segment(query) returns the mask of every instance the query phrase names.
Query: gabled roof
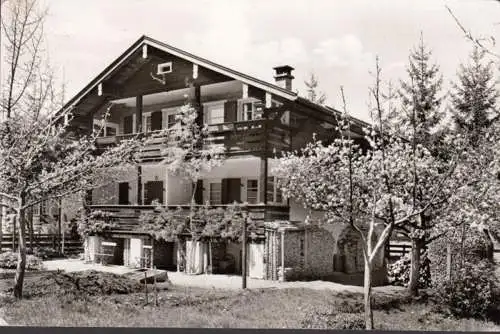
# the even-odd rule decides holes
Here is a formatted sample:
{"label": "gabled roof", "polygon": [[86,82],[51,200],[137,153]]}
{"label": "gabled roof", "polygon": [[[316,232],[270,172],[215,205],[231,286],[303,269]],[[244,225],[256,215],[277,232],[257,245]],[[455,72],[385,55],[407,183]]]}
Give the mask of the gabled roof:
{"label": "gabled roof", "polygon": [[[145,45],[173,55],[198,65],[222,74],[226,76],[271,93],[304,106],[308,108],[327,115],[330,114],[340,113],[339,111],[329,107],[319,105],[299,96],[294,92],[251,76],[218,64],[159,41],[145,35],[143,35],[98,75],[93,80],[71,99],[65,105],[62,110],[72,107],[91,92],[96,90],[98,85],[113,73],[117,69],[121,66],[126,63],[131,56]],[[353,118],[354,124],[360,128],[369,125],[358,119]]]}
{"label": "gabled roof", "polygon": [[111,73],[120,66],[134,53],[145,45],[155,48],[191,62],[198,65],[235,79],[247,84],[251,85],[292,101],[297,98],[297,94],[281,87],[215,63],[164,43],[144,35],[130,47],[107,67],[84,88],[69,101],[66,104],[63,109],[70,107],[78,103],[84,97],[93,90]]}

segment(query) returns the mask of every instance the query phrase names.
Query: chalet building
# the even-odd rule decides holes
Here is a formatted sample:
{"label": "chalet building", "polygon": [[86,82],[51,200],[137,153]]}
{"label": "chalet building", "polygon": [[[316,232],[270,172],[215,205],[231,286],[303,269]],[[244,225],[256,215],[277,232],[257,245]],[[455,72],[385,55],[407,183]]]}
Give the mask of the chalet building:
{"label": "chalet building", "polygon": [[[274,67],[275,83],[269,83],[212,62],[143,35],[130,47],[82,90],[68,102],[65,108],[71,108],[73,116],[70,126],[74,132],[89,133],[106,112],[109,116],[104,131],[97,144],[104,147],[136,134],[158,131],[172,125],[179,107],[188,99],[198,112],[198,122],[207,124],[217,144],[224,144],[227,157],[223,164],[204,176],[194,197],[198,205],[208,203],[215,207],[224,207],[233,202],[249,203],[246,207],[250,215],[260,226],[258,236],[249,241],[247,271],[250,277],[265,279],[285,279],[324,278],[359,283],[363,272],[361,247],[355,234],[341,226],[330,231],[310,227],[304,224],[306,213],[302,206],[283,197],[272,172],[276,154],[285,151],[300,149],[316,136],[326,142],[335,139],[336,110],[315,104],[297,95],[293,90],[293,68],[289,66]],[[189,273],[207,273],[208,242],[190,240],[182,244],[187,257],[186,268],[177,268],[180,243],[154,240],[150,235],[138,232],[139,216],[145,212],[153,212],[153,201],[157,200],[167,208],[189,208],[192,184],[181,177],[167,173],[166,167],[158,164],[162,157],[162,144],[153,144],[141,153],[141,163],[130,170],[129,178],[119,183],[93,190],[87,204],[90,209],[113,214],[118,225],[105,235],[91,235],[85,239],[85,257],[87,261],[101,261],[103,253],[110,256],[110,262],[127,266],[154,266],[171,270],[183,270]],[[242,272],[241,244],[228,242],[211,245],[213,264],[211,272],[237,274]],[[360,120],[351,127],[352,137],[362,140],[362,124]],[[385,278],[383,253],[378,264],[380,283]]]}

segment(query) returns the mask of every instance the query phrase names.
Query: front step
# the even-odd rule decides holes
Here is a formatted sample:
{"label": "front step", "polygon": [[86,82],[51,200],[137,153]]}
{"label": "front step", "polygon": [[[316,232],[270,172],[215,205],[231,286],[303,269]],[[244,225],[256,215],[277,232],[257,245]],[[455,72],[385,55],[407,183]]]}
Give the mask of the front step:
{"label": "front step", "polygon": [[168,282],[168,276],[167,271],[163,270],[153,269],[138,269],[138,270],[128,273],[123,276],[125,276],[140,283],[144,283],[145,282],[149,284],[153,283],[155,278],[157,282]]}

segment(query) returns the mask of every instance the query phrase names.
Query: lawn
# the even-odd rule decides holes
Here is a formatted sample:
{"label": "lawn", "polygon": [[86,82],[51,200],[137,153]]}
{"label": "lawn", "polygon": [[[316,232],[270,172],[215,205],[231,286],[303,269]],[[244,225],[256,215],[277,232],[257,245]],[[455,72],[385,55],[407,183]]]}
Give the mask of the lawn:
{"label": "lawn", "polygon": [[[145,293],[134,293],[121,295],[93,296],[75,298],[75,295],[47,295],[16,302],[9,298],[3,298],[5,319],[11,324],[31,326],[56,326],[171,327],[250,328],[301,328],[301,322],[311,309],[342,309],[357,312],[362,310],[362,295],[355,293],[337,293],[306,289],[267,289],[242,291],[177,287],[173,286],[168,290],[159,292],[159,306],[145,305]],[[375,296],[375,323],[377,329],[403,330],[498,331],[500,327],[494,323],[470,319],[448,319],[434,312],[431,304],[424,302],[410,302],[403,296],[378,293]],[[151,293],[148,300],[152,299]]]}

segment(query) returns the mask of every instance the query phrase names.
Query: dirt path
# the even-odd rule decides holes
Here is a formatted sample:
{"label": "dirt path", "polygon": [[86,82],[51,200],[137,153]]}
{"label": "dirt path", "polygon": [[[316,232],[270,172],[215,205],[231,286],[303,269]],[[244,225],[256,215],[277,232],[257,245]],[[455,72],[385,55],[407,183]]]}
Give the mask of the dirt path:
{"label": "dirt path", "polygon": [[[241,276],[231,275],[208,275],[204,274],[198,275],[192,275],[176,272],[168,272],[168,277],[172,284],[179,286],[183,286],[220,289],[240,289],[242,285],[242,281]],[[282,289],[285,288],[305,288],[319,290],[326,290],[342,292],[363,292],[363,287],[324,281],[300,282],[282,282],[266,280],[247,278],[247,288],[251,289],[274,288]],[[71,259],[69,260],[57,260],[44,262],[44,267],[48,270],[78,271],[90,269],[111,272],[117,274],[124,274],[135,270],[120,266],[105,266],[94,264],[86,264],[80,260]],[[379,291],[387,293],[395,293],[404,288],[391,286],[375,287],[374,291]]]}

